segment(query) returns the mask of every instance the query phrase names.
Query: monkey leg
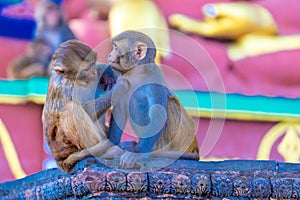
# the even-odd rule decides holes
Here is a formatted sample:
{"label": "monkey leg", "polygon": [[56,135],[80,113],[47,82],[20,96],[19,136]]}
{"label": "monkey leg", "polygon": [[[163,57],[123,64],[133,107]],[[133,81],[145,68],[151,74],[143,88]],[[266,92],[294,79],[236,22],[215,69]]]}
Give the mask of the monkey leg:
{"label": "monkey leg", "polygon": [[[92,156],[96,157],[100,157],[106,159],[111,159],[121,155],[115,152],[119,152],[123,153],[123,150],[119,150],[117,146],[115,146],[108,140],[105,141],[97,144],[89,148],[85,149],[82,150],[72,154],[65,160],[62,163],[62,164],[61,168],[64,170],[68,172],[76,163],[88,157],[92,157]],[[108,153],[109,155],[109,156],[107,155]],[[116,156],[111,156],[114,155]]]}
{"label": "monkey leg", "polygon": [[68,102],[65,107],[61,114],[60,119],[60,125],[61,130],[65,133],[65,137],[73,144],[77,147],[78,151],[72,154],[65,160],[61,163],[60,167],[66,171],[69,171],[74,164],[83,159],[87,157],[94,156],[99,157],[114,145],[109,141],[104,131],[98,126],[96,124],[85,111],[80,104],[73,102]]}

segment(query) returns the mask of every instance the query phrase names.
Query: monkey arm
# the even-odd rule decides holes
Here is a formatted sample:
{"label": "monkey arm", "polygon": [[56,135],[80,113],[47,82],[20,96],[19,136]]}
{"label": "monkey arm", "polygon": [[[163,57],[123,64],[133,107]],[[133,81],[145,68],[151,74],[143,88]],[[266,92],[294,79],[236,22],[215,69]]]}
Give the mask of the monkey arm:
{"label": "monkey arm", "polygon": [[144,159],[149,157],[150,153],[152,152],[160,137],[164,129],[167,119],[167,113],[166,109],[167,103],[167,91],[165,87],[161,85],[157,84],[145,84],[137,89],[133,94],[129,100],[129,115],[131,126],[137,136],[140,139],[135,148],[135,152],[125,152],[120,158],[120,164],[121,168],[130,168],[134,167],[137,162]]}
{"label": "monkey arm", "polygon": [[109,132],[109,138],[113,144],[118,145],[119,145],[121,137],[127,121],[128,112],[128,108],[127,107],[129,102],[127,102],[127,101],[129,94],[128,95],[129,82],[127,79],[121,78],[119,78],[115,88],[112,90],[114,90],[112,100],[113,109],[112,111],[110,127]]}
{"label": "monkey arm", "polygon": [[144,153],[148,153],[152,152],[164,129],[167,119],[167,109],[166,111],[168,90],[164,86],[157,84],[147,84],[139,88],[134,94],[130,101],[129,107],[131,123],[132,127],[139,139],[139,141],[135,148],[135,152]]}
{"label": "monkey arm", "polygon": [[83,105],[83,106],[85,110],[94,121],[95,121],[101,117],[111,106],[111,103],[112,91],[111,91],[105,95],[100,97],[95,100],[89,101]]}
{"label": "monkey arm", "polygon": [[115,108],[112,113],[110,126],[109,133],[109,138],[111,142],[115,145],[119,145],[123,131],[124,128],[126,124],[127,119],[126,115],[123,114],[126,113],[117,108]]}
{"label": "monkey arm", "polygon": [[95,66],[98,74],[100,77],[100,79],[98,87],[102,88],[105,92],[107,89],[111,90],[114,85],[115,84],[117,79],[117,75],[112,69],[109,65],[103,64],[96,64]]}
{"label": "monkey arm", "polygon": [[97,119],[98,119],[111,107],[111,103],[112,91],[107,94],[95,100],[95,107],[97,115]]}

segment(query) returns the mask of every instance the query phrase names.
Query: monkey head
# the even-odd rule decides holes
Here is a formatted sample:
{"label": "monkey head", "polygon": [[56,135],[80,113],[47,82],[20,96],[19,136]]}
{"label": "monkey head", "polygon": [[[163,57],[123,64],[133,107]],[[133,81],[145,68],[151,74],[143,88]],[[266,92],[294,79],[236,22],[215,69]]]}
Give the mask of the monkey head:
{"label": "monkey head", "polygon": [[40,39],[33,40],[28,49],[28,56],[32,57],[41,58],[49,58],[51,56],[52,50],[50,45],[46,40],[42,39],[38,38]]}
{"label": "monkey head", "polygon": [[134,31],[125,31],[116,36],[112,39],[113,49],[108,57],[108,63],[112,68],[120,73],[126,73],[131,69],[139,65],[144,64],[153,63],[156,55],[156,48],[151,38],[144,34],[140,32]]}
{"label": "monkey head", "polygon": [[63,24],[65,21],[63,14],[62,7],[61,9],[60,5],[52,1],[42,1],[38,4],[37,5],[35,11],[35,19],[37,23],[37,26],[44,29],[45,28],[56,28]]}
{"label": "monkey head", "polygon": [[95,66],[97,55],[92,49],[85,44],[77,40],[68,40],[60,45],[54,54],[51,63],[51,71],[57,75],[63,78],[75,81],[82,84],[88,83],[89,81],[93,79],[97,76],[97,72]]}

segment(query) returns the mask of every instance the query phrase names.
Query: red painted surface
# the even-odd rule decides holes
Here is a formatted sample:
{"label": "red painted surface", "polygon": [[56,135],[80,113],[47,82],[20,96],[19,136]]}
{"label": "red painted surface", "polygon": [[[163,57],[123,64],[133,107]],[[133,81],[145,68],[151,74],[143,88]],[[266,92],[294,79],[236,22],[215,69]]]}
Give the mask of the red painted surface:
{"label": "red painted surface", "polygon": [[[27,104],[11,105],[6,105],[0,104],[0,117],[7,129],[13,142],[17,152],[23,169],[26,174],[31,174],[38,171],[42,169],[42,162],[46,156],[43,149],[43,136],[42,129],[41,116],[42,106],[31,103]],[[3,152],[2,145],[0,151],[0,161],[1,165],[0,170],[0,181],[2,181],[14,178],[9,169],[9,166]]]}
{"label": "red painted surface", "polygon": [[[258,148],[260,145],[261,140],[265,134],[269,131],[271,127],[277,123],[272,123],[253,121],[245,121],[225,120],[227,121],[220,120],[216,120],[212,121],[208,119],[200,119],[197,135],[198,135],[198,141],[200,141],[200,154],[207,158],[208,157],[225,158],[256,159],[257,153]],[[271,153],[271,159],[280,161],[284,161],[282,157],[276,152]],[[208,131],[208,126],[212,126],[212,130]],[[219,127],[222,127],[220,133],[219,131]],[[206,152],[211,149],[208,154]]]}
{"label": "red painted surface", "polygon": [[[221,74],[227,93],[239,93],[247,95],[283,96],[292,98],[299,97],[300,83],[298,78],[300,61],[299,55],[300,50],[285,51],[248,58],[233,62],[228,59],[226,49],[226,44],[212,40],[204,39],[199,36],[193,35],[189,35],[197,43],[205,48],[211,58],[212,58]],[[278,25],[279,31],[281,35],[285,35],[300,34],[300,27],[299,23],[300,17],[300,13],[298,9],[300,6],[300,1],[296,0],[285,1],[277,0],[252,0],[251,2],[259,4],[268,9],[275,19]],[[201,12],[201,6],[209,2],[230,2],[225,0],[209,0],[201,1],[189,0],[185,1],[177,0],[173,0],[171,5],[168,1],[160,0],[155,0],[165,15],[167,17],[174,13],[181,13],[200,20],[204,17]],[[194,84],[196,89],[203,90],[207,89],[200,80],[200,85],[197,78],[193,82],[194,72],[187,71],[182,68],[187,67],[173,57],[169,60],[163,61],[173,67],[182,69],[183,73],[188,74],[189,80]],[[172,40],[172,50],[178,48],[185,52],[189,52],[195,60],[199,59],[195,63],[200,66],[206,73],[205,65],[203,67],[196,50],[188,47],[184,41],[176,40]],[[214,81],[214,75],[210,79],[208,75],[205,77],[210,81]],[[180,87],[179,82],[177,87]]]}
{"label": "red painted surface", "polygon": [[0,37],[0,44],[1,42],[0,49],[0,78],[5,78],[7,77],[6,70],[12,60],[24,53],[28,47],[29,41],[25,40],[21,40],[13,39],[5,37]]}

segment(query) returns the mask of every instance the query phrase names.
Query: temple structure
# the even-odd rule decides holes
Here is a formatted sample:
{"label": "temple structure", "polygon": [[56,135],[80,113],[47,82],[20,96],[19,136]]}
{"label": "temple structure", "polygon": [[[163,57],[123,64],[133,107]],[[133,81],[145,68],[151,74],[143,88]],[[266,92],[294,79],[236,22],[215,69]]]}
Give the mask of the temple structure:
{"label": "temple structure", "polygon": [[[161,59],[161,67],[165,74],[168,83],[197,124],[197,136],[200,146],[201,161],[176,161],[172,165],[162,168],[143,171],[124,171],[110,168],[90,159],[85,160],[78,164],[72,173],[68,174],[56,169],[45,170],[52,167],[54,162],[44,140],[42,130],[41,115],[49,81],[48,77],[34,77],[24,80],[6,80],[6,71],[10,61],[25,51],[32,38],[32,32],[35,27],[33,16],[34,7],[40,0],[15,0],[13,5],[0,5],[0,78],[0,183],[0,198],[9,199],[58,199],[91,198],[100,199],[113,197],[152,198],[166,199],[170,198],[203,199],[252,199],[300,199],[299,163],[300,153],[300,118],[299,49],[284,50],[236,60],[232,60],[228,57],[227,48],[230,42],[210,39],[193,34],[185,34],[176,30],[168,24],[171,50],[170,55]],[[62,5],[67,15],[69,24],[76,37],[93,47],[99,54],[99,62],[106,62],[109,47],[105,42],[110,39],[109,21],[91,17],[89,6],[80,0],[62,0]],[[300,0],[253,0],[247,2],[261,5],[272,14],[278,26],[279,36],[299,35]],[[187,1],[175,0],[170,3],[164,0],[153,0],[162,13],[165,21],[175,12],[200,20],[204,18],[200,10],[205,3],[236,2],[232,0],[191,0]],[[165,161],[155,160],[159,163]]]}
{"label": "temple structure", "polygon": [[115,168],[117,161],[110,161],[100,162],[94,159],[86,159],[77,164],[70,174],[66,173],[56,168],[42,171],[22,179],[10,182],[0,184],[0,195],[2,199],[112,199],[122,199],[126,198],[137,199],[268,199],[272,198],[277,199],[300,199],[300,164],[291,164],[272,161],[260,161],[238,160],[215,162],[188,161],[180,160],[174,161],[171,165],[160,168],[158,166],[168,161],[163,159],[147,160],[141,170],[120,170]]}

